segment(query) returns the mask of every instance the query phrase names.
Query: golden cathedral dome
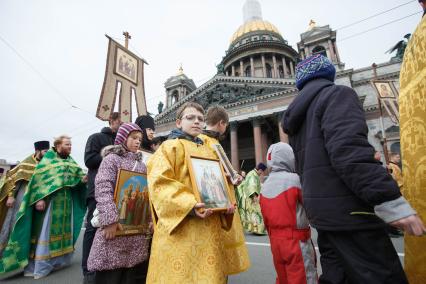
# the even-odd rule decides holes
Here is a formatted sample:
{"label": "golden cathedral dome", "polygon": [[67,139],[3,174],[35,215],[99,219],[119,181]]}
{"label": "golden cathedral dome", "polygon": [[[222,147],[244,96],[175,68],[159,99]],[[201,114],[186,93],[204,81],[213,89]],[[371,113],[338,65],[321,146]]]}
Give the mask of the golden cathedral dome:
{"label": "golden cathedral dome", "polygon": [[281,35],[278,29],[272,24],[267,21],[259,19],[249,21],[240,26],[237,30],[233,35],[230,41],[232,45],[232,43],[242,36],[250,32],[262,31],[266,31],[273,32],[279,35]]}

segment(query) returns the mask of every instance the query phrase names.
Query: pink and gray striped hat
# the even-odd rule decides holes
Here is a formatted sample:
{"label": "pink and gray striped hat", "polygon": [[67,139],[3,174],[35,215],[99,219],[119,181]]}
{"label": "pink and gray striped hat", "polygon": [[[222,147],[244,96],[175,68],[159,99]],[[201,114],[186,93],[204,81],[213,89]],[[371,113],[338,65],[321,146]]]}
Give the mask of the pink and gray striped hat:
{"label": "pink and gray striped hat", "polygon": [[124,144],[127,139],[129,134],[133,131],[137,131],[142,132],[141,128],[136,124],[134,123],[123,123],[118,130],[116,136],[114,143],[115,145]]}

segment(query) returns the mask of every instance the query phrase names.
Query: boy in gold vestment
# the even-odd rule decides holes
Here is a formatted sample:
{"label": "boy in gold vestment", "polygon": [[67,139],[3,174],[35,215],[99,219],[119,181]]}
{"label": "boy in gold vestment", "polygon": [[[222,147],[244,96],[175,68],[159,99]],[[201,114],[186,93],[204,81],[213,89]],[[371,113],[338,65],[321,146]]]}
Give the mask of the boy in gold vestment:
{"label": "boy in gold vestment", "polygon": [[[148,163],[148,182],[150,198],[156,223],[153,237],[147,283],[225,283],[227,274],[224,246],[222,238],[224,230],[229,230],[231,226],[230,222],[221,222],[221,214],[214,214],[211,209],[200,210],[206,205],[197,201],[194,194],[187,163],[188,154],[208,158],[216,158],[215,152],[197,136],[201,133],[204,122],[204,109],[198,104],[190,102],[183,105],[177,113],[176,129],[172,131],[169,137],[151,157]],[[232,214],[235,209],[230,205],[226,214]]]}

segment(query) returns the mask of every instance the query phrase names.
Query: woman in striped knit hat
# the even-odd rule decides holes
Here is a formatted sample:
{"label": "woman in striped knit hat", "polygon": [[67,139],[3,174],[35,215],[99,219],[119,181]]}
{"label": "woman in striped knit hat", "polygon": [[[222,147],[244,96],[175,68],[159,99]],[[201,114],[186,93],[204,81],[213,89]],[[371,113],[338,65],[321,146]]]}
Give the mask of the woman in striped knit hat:
{"label": "woman in striped knit hat", "polygon": [[149,244],[152,233],[151,231],[149,236],[140,234],[136,235],[116,237],[117,231],[123,229],[119,221],[120,214],[114,201],[114,191],[119,170],[122,169],[129,170],[141,173],[146,173],[146,166],[143,162],[142,154],[139,150],[142,139],[142,131],[139,126],[133,123],[125,123],[120,126],[116,136],[114,146],[108,146],[102,151],[103,159],[95,180],[95,196],[99,213],[98,218],[100,227],[97,231],[95,236],[88,260],[88,267],[89,271],[96,271],[96,283],[145,283],[146,274],[148,265],[149,253]]}

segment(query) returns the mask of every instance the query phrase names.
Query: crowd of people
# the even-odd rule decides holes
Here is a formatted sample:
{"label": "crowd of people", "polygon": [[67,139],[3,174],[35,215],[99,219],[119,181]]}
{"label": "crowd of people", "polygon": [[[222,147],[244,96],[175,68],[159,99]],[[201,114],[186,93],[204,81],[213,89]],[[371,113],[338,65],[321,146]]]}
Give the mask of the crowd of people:
{"label": "crowd of people", "polygon": [[[71,138],[65,134],[56,138],[51,148],[49,141],[34,142],[35,152],[8,172],[0,184],[0,277],[5,278],[20,273],[38,279],[70,264],[76,241],[86,215],[83,243],[82,268],[85,283],[226,283],[229,275],[237,274],[249,269],[250,261],[243,232],[269,236],[278,283],[409,283],[386,229],[390,225],[414,236],[422,236],[426,231],[423,222],[401,193],[405,188],[398,154],[391,154],[390,163],[384,167],[368,140],[368,129],[357,94],[351,88],[334,84],[336,70],[327,57],[317,54],[304,59],[296,66],[296,83],[299,93],[283,115],[282,126],[289,139],[288,143],[280,142],[270,145],[264,161],[247,174],[241,172],[234,178],[227,177],[226,195],[230,199],[224,210],[216,211],[209,207],[195,194],[188,157],[219,160],[215,147],[225,135],[229,122],[228,114],[222,106],[211,106],[206,113],[202,106],[194,102],[184,103],[176,113],[176,127],[165,139],[155,136],[155,120],[148,115],[139,116],[134,123],[122,123],[119,112],[111,115],[109,125],[88,138],[84,156],[87,175],[71,156]],[[149,229],[143,233],[120,235],[128,215],[117,207],[114,195],[118,177],[122,169],[146,175],[150,205]],[[311,237],[311,226],[317,230],[322,274],[318,277],[315,251]]]}

